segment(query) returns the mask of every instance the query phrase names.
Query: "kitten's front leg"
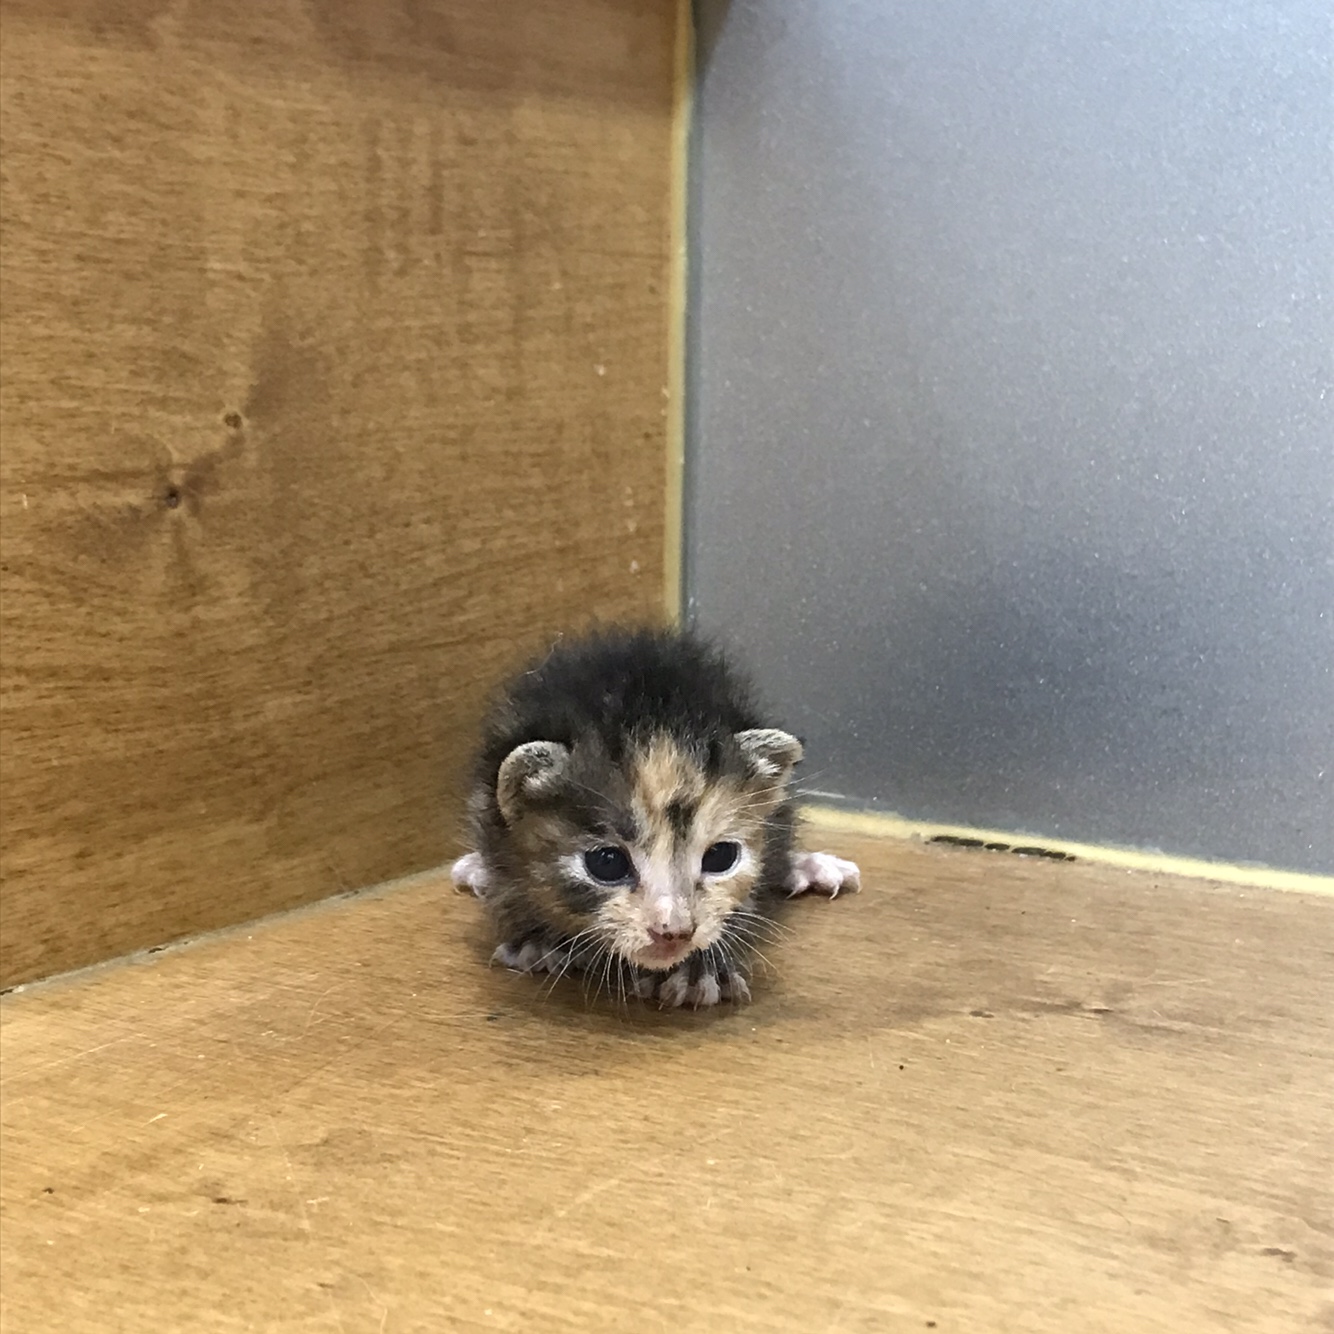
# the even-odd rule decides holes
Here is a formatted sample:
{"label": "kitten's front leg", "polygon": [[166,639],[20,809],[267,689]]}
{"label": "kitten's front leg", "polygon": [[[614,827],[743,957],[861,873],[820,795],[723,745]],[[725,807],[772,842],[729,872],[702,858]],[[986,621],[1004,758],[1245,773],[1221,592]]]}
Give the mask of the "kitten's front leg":
{"label": "kitten's front leg", "polygon": [[789,897],[810,893],[822,894],[834,899],[841,892],[857,892],[860,888],[860,872],[857,864],[824,852],[793,853],[791,868],[785,887]]}

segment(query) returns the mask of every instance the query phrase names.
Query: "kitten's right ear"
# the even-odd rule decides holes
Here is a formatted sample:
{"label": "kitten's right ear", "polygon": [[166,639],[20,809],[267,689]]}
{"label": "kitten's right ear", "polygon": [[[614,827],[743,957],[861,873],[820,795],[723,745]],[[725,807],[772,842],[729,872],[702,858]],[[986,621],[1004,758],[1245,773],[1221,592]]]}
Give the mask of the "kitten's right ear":
{"label": "kitten's right ear", "polygon": [[496,798],[501,813],[507,824],[513,824],[525,802],[551,795],[557,789],[571,754],[566,746],[553,742],[535,741],[520,745],[510,752],[503,761],[498,772]]}
{"label": "kitten's right ear", "polygon": [[766,783],[781,785],[786,783],[795,765],[803,758],[802,742],[788,733],[777,729],[752,729],[737,733],[736,738],[751,776]]}

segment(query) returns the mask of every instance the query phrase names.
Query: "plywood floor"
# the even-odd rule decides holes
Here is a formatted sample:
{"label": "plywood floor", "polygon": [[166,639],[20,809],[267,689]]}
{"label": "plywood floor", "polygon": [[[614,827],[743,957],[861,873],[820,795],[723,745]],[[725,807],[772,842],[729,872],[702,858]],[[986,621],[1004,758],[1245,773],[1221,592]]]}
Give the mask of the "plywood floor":
{"label": "plywood floor", "polygon": [[534,981],[487,969],[474,906],[433,879],[317,908],[165,954],[10,996],[3,1004],[3,1327],[7,1334],[47,1331],[707,1331],[1292,1331],[1334,1329],[1334,900],[886,842],[843,841],[863,863],[867,888],[858,898],[800,905],[752,1007],[702,1016],[588,1008],[574,986],[545,999]]}

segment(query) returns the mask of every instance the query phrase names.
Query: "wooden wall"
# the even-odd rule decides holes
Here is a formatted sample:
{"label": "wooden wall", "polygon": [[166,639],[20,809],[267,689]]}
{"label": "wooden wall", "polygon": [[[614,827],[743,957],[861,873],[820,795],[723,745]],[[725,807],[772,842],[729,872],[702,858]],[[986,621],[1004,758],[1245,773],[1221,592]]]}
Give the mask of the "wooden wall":
{"label": "wooden wall", "polygon": [[3,354],[0,487],[2,562],[3,986],[429,866],[452,851],[462,763],[486,688],[518,652],[584,619],[662,614],[674,4],[656,0],[3,0]]}

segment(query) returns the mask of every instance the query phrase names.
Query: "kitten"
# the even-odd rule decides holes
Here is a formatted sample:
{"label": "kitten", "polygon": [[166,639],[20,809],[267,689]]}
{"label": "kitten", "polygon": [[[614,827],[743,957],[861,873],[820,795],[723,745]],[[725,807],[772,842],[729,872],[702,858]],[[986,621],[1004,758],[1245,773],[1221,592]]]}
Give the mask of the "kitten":
{"label": "kitten", "polygon": [[859,888],[859,868],[830,854],[794,852],[795,814],[787,787],[803,748],[794,735],[766,725],[746,684],[715,649],[689,632],[614,629],[561,645],[509,684],[485,725],[468,812],[475,849],[453,864],[454,884],[474,892],[490,911],[501,942],[493,957],[505,966],[527,972],[579,970],[614,990],[677,1006],[746,1000],[753,950],[784,900],[807,891],[830,896]]}

